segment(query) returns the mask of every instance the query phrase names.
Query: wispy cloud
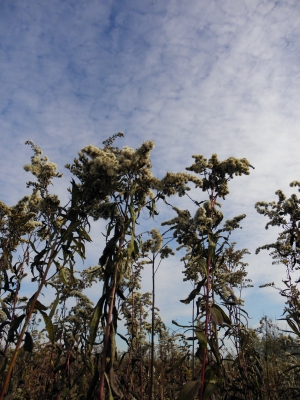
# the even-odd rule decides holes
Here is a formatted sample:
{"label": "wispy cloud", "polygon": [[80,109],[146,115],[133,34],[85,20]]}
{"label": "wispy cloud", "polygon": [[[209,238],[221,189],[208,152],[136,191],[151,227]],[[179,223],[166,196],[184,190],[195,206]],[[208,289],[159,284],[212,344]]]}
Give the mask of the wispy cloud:
{"label": "wispy cloud", "polygon": [[[223,208],[226,218],[246,212],[249,216],[244,223],[244,229],[234,237],[241,247],[247,247],[254,253],[256,247],[274,239],[276,233],[264,231],[264,220],[253,209],[256,200],[274,200],[274,193],[278,188],[287,189],[290,181],[297,179],[300,168],[298,139],[300,126],[299,33],[300,6],[297,0],[281,1],[223,0],[188,2],[147,0],[142,2],[133,0],[95,1],[84,2],[72,1],[33,2],[25,0],[3,0],[0,5],[0,109],[1,151],[0,168],[1,198],[10,205],[24,193],[22,185],[28,178],[22,168],[31,154],[23,146],[23,141],[32,138],[63,171],[64,164],[72,160],[80,148],[89,143],[100,145],[105,138],[118,131],[125,131],[125,144],[136,148],[143,140],[154,139],[157,144],[152,157],[155,173],[161,177],[166,170],[179,171],[192,163],[191,155],[197,152],[209,157],[216,152],[221,160],[230,156],[247,157],[256,168],[249,177],[238,178],[232,182],[230,195]],[[262,283],[270,274],[279,283],[284,273],[280,267],[272,267],[269,257],[252,255],[249,259],[249,274],[256,283]],[[177,266],[173,284],[164,274],[161,280],[160,309],[170,310],[169,301],[175,302],[176,292],[181,292],[181,266]],[[278,294],[262,295],[267,313]],[[63,194],[63,187],[68,181],[67,176],[56,189]],[[251,308],[250,289],[246,300]],[[185,199],[184,208],[190,205]]]}

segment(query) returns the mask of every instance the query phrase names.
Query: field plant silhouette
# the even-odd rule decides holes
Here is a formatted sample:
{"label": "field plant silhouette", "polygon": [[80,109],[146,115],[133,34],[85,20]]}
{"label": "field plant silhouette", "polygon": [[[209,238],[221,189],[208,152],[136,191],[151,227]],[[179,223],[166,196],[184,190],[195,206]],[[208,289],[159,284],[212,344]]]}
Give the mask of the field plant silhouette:
{"label": "field plant silhouette", "polygon": [[[220,210],[221,202],[229,194],[229,182],[235,177],[249,174],[251,166],[247,159],[229,158],[221,162],[214,153],[210,159],[194,154],[194,163],[183,172],[168,172],[160,179],[153,175],[151,161],[152,141],[147,141],[135,150],[129,147],[118,148],[113,144],[124,135],[117,133],[103,142],[102,147],[90,145],[83,148],[72,162],[66,166],[72,175],[67,204],[62,205],[57,195],[49,192],[55,178],[60,178],[56,164],[49,160],[33,142],[27,142],[33,150],[32,162],[24,167],[35,178],[26,185],[32,192],[12,207],[0,202],[0,400],[27,399],[56,399],[193,400],[274,399],[299,398],[300,366],[298,352],[300,334],[298,276],[293,278],[299,266],[299,200],[295,194],[288,200],[279,190],[277,203],[257,203],[257,211],[271,218],[268,225],[284,227],[276,242],[258,249],[271,249],[274,262],[284,264],[288,270],[281,293],[287,299],[283,315],[292,331],[282,332],[265,316],[257,330],[248,329],[248,315],[241,297],[243,289],[252,286],[247,276],[247,265],[242,258],[249,252],[230,240],[232,232],[240,227],[245,215],[226,220]],[[176,331],[168,328],[160,316],[157,302],[156,273],[166,258],[180,251],[182,255],[183,280],[191,282],[193,289],[181,302],[192,306],[192,321],[183,325],[173,321]],[[86,260],[86,244],[92,240],[99,244],[99,260],[97,265],[76,269],[77,260]],[[152,269],[152,293],[142,293],[142,271],[146,266]],[[174,218],[162,223],[166,231],[161,230],[156,219],[162,205],[175,213]],[[196,209],[195,213],[172,206],[172,196],[176,196],[177,204],[184,196]],[[87,295],[90,288],[97,288],[98,298],[95,305]],[[98,223],[103,229],[104,245],[93,229]],[[51,293],[53,301],[49,304],[41,300],[41,295]],[[117,351],[117,338],[124,344],[125,350]],[[24,287],[31,296],[24,297]],[[144,213],[149,217],[145,226]],[[192,185],[194,195],[188,194]]]}

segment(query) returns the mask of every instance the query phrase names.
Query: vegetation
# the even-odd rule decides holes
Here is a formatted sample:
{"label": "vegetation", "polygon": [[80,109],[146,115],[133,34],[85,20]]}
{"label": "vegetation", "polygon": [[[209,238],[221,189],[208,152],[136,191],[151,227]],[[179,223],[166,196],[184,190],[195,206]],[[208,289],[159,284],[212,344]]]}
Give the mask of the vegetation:
{"label": "vegetation", "polygon": [[[0,202],[0,368],[1,400],[26,399],[122,399],[126,400],[285,399],[300,398],[300,364],[298,350],[300,335],[300,298],[294,273],[300,266],[300,219],[299,198],[294,194],[288,200],[281,191],[277,192],[279,202],[257,203],[257,211],[270,219],[267,225],[283,227],[275,243],[263,246],[257,250],[272,249],[273,262],[286,265],[287,277],[279,293],[287,299],[283,315],[290,328],[288,332],[281,330],[265,316],[256,330],[248,329],[248,315],[241,297],[242,290],[253,285],[247,277],[247,264],[242,260],[248,249],[237,249],[236,243],[230,241],[232,232],[240,226],[245,214],[226,221],[219,207],[229,192],[229,182],[235,177],[249,174],[252,167],[247,159],[230,158],[220,162],[215,154],[208,160],[201,155],[193,155],[194,163],[182,173],[167,172],[163,179],[153,176],[150,155],[154,145],[153,141],[144,142],[138,149],[114,147],[114,140],[124,135],[119,133],[104,141],[102,149],[91,145],[82,149],[72,163],[66,166],[72,175],[67,205],[62,205],[57,195],[50,192],[53,179],[61,177],[56,165],[43,155],[40,148],[28,141],[33,151],[31,163],[23,167],[36,177],[26,185],[32,192],[12,207]],[[191,308],[192,324],[181,325],[173,321],[176,332],[166,328],[155,302],[155,279],[157,271],[164,259],[174,255],[176,250],[182,254],[183,280],[191,282],[193,289],[182,302]],[[99,241],[99,263],[77,272],[76,263],[86,258],[86,242]],[[194,215],[171,205],[173,195],[187,197],[197,209]],[[142,270],[146,264],[152,267],[152,293],[141,293]],[[174,213],[174,218],[162,223],[160,232],[155,219],[162,205]],[[104,241],[92,229],[105,220]],[[99,296],[95,305],[86,295],[94,286]],[[141,217],[146,213],[152,218],[153,226],[149,232]],[[117,351],[117,338],[126,346],[124,351]],[[48,305],[42,296],[48,297],[54,300]],[[21,294],[31,290],[30,299]],[[190,185],[195,190],[189,196]]]}

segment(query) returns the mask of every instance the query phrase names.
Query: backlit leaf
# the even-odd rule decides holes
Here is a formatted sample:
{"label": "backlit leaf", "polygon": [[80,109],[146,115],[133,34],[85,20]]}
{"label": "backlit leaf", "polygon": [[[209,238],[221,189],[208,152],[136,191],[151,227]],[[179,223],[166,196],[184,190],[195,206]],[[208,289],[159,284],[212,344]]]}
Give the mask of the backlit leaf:
{"label": "backlit leaf", "polygon": [[201,348],[207,348],[207,338],[204,332],[202,331],[200,331],[196,329],[195,333],[199,342],[199,343],[201,346]]}
{"label": "backlit leaf", "polygon": [[49,319],[52,320],[52,318],[55,312],[59,302],[59,297],[60,299],[59,293],[57,293],[56,298],[54,302],[49,315]]}
{"label": "backlit leaf", "polygon": [[10,328],[9,329],[7,338],[8,342],[13,342],[14,340],[14,335],[17,330],[25,317],[25,314],[24,314],[20,316],[15,318],[10,324]]}
{"label": "backlit leaf", "polygon": [[172,367],[166,370],[166,372],[167,374],[178,368],[185,360],[187,356],[187,355],[184,356],[179,359],[179,360],[174,363]]}
{"label": "backlit leaf", "polygon": [[90,329],[89,342],[92,347],[94,343],[96,338],[99,322],[102,315],[102,311],[103,303],[105,298],[104,295],[99,299],[99,300],[94,310],[91,321],[90,325]]}
{"label": "backlit leaf", "polygon": [[48,315],[43,311],[41,310],[39,310],[41,314],[43,317],[45,324],[46,329],[48,333],[50,341],[53,343],[54,343],[54,331],[52,322]]}
{"label": "backlit leaf", "polygon": [[205,387],[203,396],[203,400],[209,399],[210,396],[221,387],[220,383],[208,383]]}

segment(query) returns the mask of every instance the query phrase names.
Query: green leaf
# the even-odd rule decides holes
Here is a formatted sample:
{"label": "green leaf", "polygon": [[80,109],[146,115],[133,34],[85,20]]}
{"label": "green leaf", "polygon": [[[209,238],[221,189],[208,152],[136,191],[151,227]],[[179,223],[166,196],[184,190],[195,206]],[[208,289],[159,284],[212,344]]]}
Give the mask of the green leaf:
{"label": "green leaf", "polygon": [[78,233],[84,237],[88,242],[92,242],[92,239],[91,238],[84,228],[82,226],[78,229]]}
{"label": "green leaf", "polygon": [[289,325],[293,331],[297,336],[300,336],[300,332],[294,321],[289,318],[286,319],[286,320]]}
{"label": "green leaf", "polygon": [[60,281],[66,285],[68,285],[68,280],[67,280],[64,268],[63,266],[61,269],[60,267],[59,274]]}
{"label": "green leaf", "polygon": [[121,390],[120,389],[120,384],[116,374],[115,373],[112,367],[111,366],[109,373],[109,379],[111,388],[115,395],[122,399],[123,398],[123,394]]}
{"label": "green leaf", "polygon": [[218,344],[215,338],[213,337],[212,336],[209,340],[210,347],[212,351],[216,358],[218,366],[219,365],[221,364],[220,352],[219,351]]}
{"label": "green leaf", "polygon": [[187,356],[186,354],[185,356],[184,356],[175,362],[175,364],[170,368],[166,370],[166,372],[167,374],[178,368],[185,360]]}
{"label": "green leaf", "polygon": [[146,205],[146,207],[149,211],[149,215],[154,219],[155,214],[156,215],[160,215],[159,214],[156,210],[156,206],[155,199],[153,199],[151,203],[151,206]]}
{"label": "green leaf", "polygon": [[45,306],[37,300],[35,302],[34,308],[35,310],[44,311],[48,309],[49,308]]}
{"label": "green leaf", "polygon": [[208,383],[205,387],[205,388],[203,396],[203,400],[205,400],[209,398],[212,394],[220,388],[221,384],[219,383]]}
{"label": "green leaf", "polygon": [[179,400],[194,400],[194,397],[197,395],[201,385],[201,381],[199,380],[195,380],[197,381],[190,381],[185,384],[182,388],[179,394],[178,399]]}
{"label": "green leaf", "polygon": [[132,234],[130,242],[128,246],[128,250],[127,248],[128,253],[128,257],[130,257],[135,258],[134,249],[134,243],[135,241],[134,234]]}
{"label": "green leaf", "polygon": [[196,329],[195,332],[196,335],[198,340],[201,347],[202,348],[207,348],[207,338],[204,332],[202,331],[200,331]]}
{"label": "green leaf", "polygon": [[72,186],[72,190],[71,203],[71,208],[74,208],[75,204],[76,205],[79,192],[79,189],[73,178],[72,178],[71,182]]}
{"label": "green leaf", "polygon": [[50,341],[53,343],[54,343],[54,331],[52,322],[48,315],[43,311],[41,310],[39,310],[41,314],[43,317],[45,324],[46,329],[48,333]]}
{"label": "green leaf", "polygon": [[[219,318],[220,321],[223,320],[222,325],[225,323],[229,325],[231,324],[231,320],[230,319],[221,307],[214,303],[210,309],[211,310],[213,310],[214,313],[217,318],[216,320],[218,320]],[[212,313],[211,311],[212,316],[212,318],[214,318]],[[219,323],[219,322],[214,321],[214,322]]]}
{"label": "green leaf", "polygon": [[206,278],[207,278],[207,262],[205,258],[204,257],[200,257],[198,261],[201,271],[203,272]]}
{"label": "green leaf", "polygon": [[134,207],[131,203],[129,207],[132,222],[133,232],[134,230],[134,229],[136,221],[136,215]]}
{"label": "green leaf", "polygon": [[114,400],[112,393],[110,383],[107,375],[104,371],[105,378],[108,386],[109,392],[109,400]]}
{"label": "green leaf", "polygon": [[210,258],[211,261],[214,260],[216,246],[216,242],[213,239],[212,235],[210,234],[208,234],[209,246],[208,250],[208,254]]}
{"label": "green leaf", "polygon": [[102,315],[102,310],[103,304],[105,297],[105,295],[103,295],[99,300],[94,310],[90,324],[90,329],[89,342],[91,346],[93,346],[96,338],[99,322]]}
{"label": "green leaf", "polygon": [[110,342],[111,344],[110,349],[110,353],[109,358],[110,356],[111,364],[113,365],[115,359],[116,351],[116,341],[115,336],[116,336],[113,322],[111,325],[110,336]]}
{"label": "green leaf", "polygon": [[217,310],[212,307],[210,307],[210,313],[213,321],[217,324],[223,326],[224,320],[222,314],[219,310]]}
{"label": "green leaf", "polygon": [[58,305],[60,296],[59,293],[57,293],[56,298],[54,302],[51,310],[49,314],[49,318],[51,321]]}
{"label": "green leaf", "polygon": [[134,249],[135,257],[139,252],[139,248],[138,244],[136,240],[134,240]]}
{"label": "green leaf", "polygon": [[80,256],[83,261],[85,260],[85,247],[80,238],[78,240],[75,238],[73,238],[73,243],[75,243],[76,244],[70,247]]}

